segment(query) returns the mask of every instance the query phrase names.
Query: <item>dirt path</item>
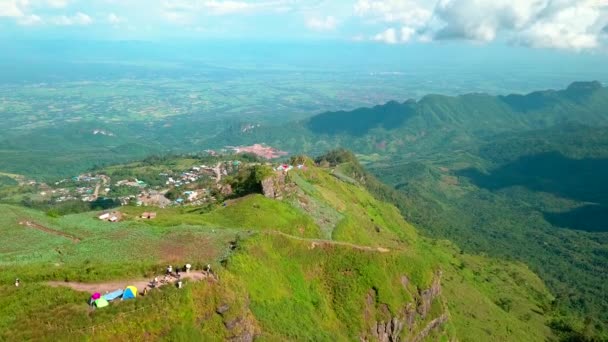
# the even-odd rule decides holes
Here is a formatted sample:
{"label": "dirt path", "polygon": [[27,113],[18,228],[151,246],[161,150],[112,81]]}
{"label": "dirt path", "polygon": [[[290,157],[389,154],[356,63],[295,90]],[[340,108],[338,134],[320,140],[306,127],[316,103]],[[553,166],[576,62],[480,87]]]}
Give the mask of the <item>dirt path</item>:
{"label": "dirt path", "polygon": [[75,243],[77,243],[81,241],[81,239],[73,235],[60,231],[49,228],[41,225],[35,222],[27,220],[23,220],[25,221],[20,221],[19,224],[51,234],[64,237],[65,238],[69,239]]}
{"label": "dirt path", "polygon": [[218,163],[213,169],[216,175],[216,184],[219,184],[221,180],[222,176],[221,171],[221,163]]}
{"label": "dirt path", "polygon": [[266,231],[269,233],[283,236],[292,239],[302,241],[311,242],[311,250],[318,246],[330,245],[350,247],[359,250],[386,253],[391,251],[387,248],[381,247],[376,247],[357,245],[352,243],[339,241],[328,240],[316,239],[304,238],[295,236],[278,231],[270,230],[272,231]]}
{"label": "dirt path", "polygon": [[96,185],[93,195],[93,197],[95,200],[99,197],[99,193],[100,189],[103,185],[104,188],[109,181],[109,180],[107,176],[102,175],[101,177],[100,175],[101,183],[98,182]]}
{"label": "dirt path", "polygon": [[[123,289],[129,286],[135,286],[140,291],[147,287],[150,287],[150,279],[142,279],[128,281],[130,280],[95,283],[65,282],[63,281],[52,281],[45,283],[53,287],[68,287],[78,291],[94,293],[95,292],[103,293],[107,292],[111,292],[118,289]],[[193,281],[199,281],[207,278],[206,274],[200,271],[192,271],[189,273],[181,272],[181,279],[187,279]],[[167,283],[160,286],[165,286],[171,283]],[[162,280],[162,277],[158,278]]]}

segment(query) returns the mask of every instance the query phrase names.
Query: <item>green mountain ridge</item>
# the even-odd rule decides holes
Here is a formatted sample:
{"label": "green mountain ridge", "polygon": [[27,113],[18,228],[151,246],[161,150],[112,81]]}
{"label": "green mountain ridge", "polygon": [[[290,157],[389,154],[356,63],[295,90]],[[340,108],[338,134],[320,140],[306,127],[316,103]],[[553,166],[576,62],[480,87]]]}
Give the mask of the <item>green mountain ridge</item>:
{"label": "green mountain ridge", "polygon": [[[201,340],[207,339],[268,340],[385,340],[540,341],[553,337],[548,322],[551,316],[551,296],[540,279],[522,264],[466,254],[448,242],[421,237],[394,206],[376,199],[358,183],[342,179],[340,173],[350,169],[348,162],[325,168],[316,167],[308,159],[298,159],[308,167],[285,174],[278,172],[268,173],[262,184],[273,180],[282,199],[271,199],[257,193],[229,200],[226,206],[154,209],[158,214],[157,219],[147,221],[137,218],[146,208],[122,206],[123,221],[115,224],[99,221],[93,212],[51,217],[41,212],[11,205],[0,205],[0,228],[6,242],[0,245],[1,292],[0,305],[0,338],[8,340],[136,339]],[[165,288],[133,301],[112,304],[110,308],[90,311],[86,304],[89,293],[47,286],[48,280],[97,282],[153,276],[168,263],[181,264],[191,261],[195,266],[212,262],[217,280],[187,283],[183,289]],[[5,284],[19,276],[23,284],[18,288]],[[23,222],[33,222],[45,231],[24,227]],[[331,219],[333,211],[340,214],[339,219]]]}
{"label": "green mountain ridge", "polygon": [[552,90],[535,92],[525,95],[492,96],[484,94],[469,94],[458,96],[428,95],[417,101],[411,100],[401,103],[394,101],[370,108],[362,108],[351,111],[328,112],[319,114],[303,121],[274,126],[263,126],[243,133],[239,125],[207,142],[213,146],[224,146],[229,142],[247,144],[263,142],[294,153],[321,153],[335,146],[349,147],[359,153],[388,153],[429,152],[437,149],[466,147],[471,143],[497,134],[547,128],[562,125],[608,125],[608,118],[603,109],[608,107],[608,89],[595,82],[573,82],[567,89],[556,91]]}
{"label": "green mountain ridge", "polygon": [[575,82],[565,89],[540,91],[524,95],[492,96],[481,94],[454,96],[429,95],[418,101],[390,102],[384,105],[347,112],[322,113],[307,120],[274,127],[268,125],[244,133],[233,129],[215,140],[221,143],[228,140],[245,144],[262,142],[290,152],[321,153],[339,146],[353,151],[367,170],[398,192],[378,192],[384,199],[398,206],[404,216],[429,236],[450,239],[466,251],[524,262],[539,274],[556,296],[559,309],[565,319],[556,328],[576,332],[590,340],[605,340],[608,336],[607,315],[608,309],[605,248],[608,244],[607,209],[605,198],[608,150],[608,89],[597,82]]}

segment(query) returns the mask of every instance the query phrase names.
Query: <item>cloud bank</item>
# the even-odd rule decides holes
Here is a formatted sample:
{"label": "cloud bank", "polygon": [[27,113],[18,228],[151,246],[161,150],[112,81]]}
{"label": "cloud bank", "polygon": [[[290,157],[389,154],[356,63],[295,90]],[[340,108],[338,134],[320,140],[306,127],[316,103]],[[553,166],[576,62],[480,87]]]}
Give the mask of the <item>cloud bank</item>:
{"label": "cloud bank", "polygon": [[576,50],[594,49],[600,46],[600,37],[604,28],[608,25],[608,3],[600,0],[439,0],[434,6],[425,1],[397,0],[358,0],[354,7],[354,14],[375,24],[386,26],[381,33],[371,36],[371,40],[377,40],[389,43],[408,42],[414,40],[424,41],[435,40],[467,40],[479,42],[490,42],[500,38],[522,45],[539,48],[550,48]]}
{"label": "cloud bank", "polygon": [[262,37],[272,39],[273,35],[288,38],[314,35],[363,41],[374,41],[389,44],[457,40],[485,43],[497,41],[535,48],[546,48],[576,51],[608,49],[608,0],[85,0],[0,0],[0,24],[8,22],[15,25],[14,31],[25,30],[27,26],[43,26],[49,29],[54,25],[69,34],[69,27],[95,27],[97,32],[112,30],[117,37],[122,33],[121,28],[128,26],[136,37],[138,32],[145,37],[154,37],[155,33],[162,35],[171,32],[188,36],[188,32],[200,32],[195,28],[206,27],[205,34],[227,35],[250,38]]}

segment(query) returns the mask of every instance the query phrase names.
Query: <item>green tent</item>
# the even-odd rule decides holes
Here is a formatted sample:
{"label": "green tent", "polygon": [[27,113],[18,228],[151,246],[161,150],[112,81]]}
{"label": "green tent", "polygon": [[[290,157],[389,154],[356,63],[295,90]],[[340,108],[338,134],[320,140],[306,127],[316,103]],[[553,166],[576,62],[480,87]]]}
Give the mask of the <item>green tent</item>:
{"label": "green tent", "polygon": [[109,303],[105,298],[102,297],[94,301],[94,306],[95,304],[96,308],[101,308],[106,307],[110,304]]}

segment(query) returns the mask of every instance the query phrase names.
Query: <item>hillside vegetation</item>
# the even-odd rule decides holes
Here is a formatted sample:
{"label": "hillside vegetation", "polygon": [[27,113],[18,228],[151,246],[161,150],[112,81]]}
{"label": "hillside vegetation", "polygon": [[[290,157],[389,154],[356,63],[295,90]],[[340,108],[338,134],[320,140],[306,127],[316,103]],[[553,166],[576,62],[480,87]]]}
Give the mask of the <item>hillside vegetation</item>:
{"label": "hillside vegetation", "polygon": [[[350,111],[326,112],[305,120],[276,127],[264,126],[248,132],[228,131],[216,141],[264,142],[288,151],[318,154],[338,146],[354,151],[365,168],[394,189],[385,189],[381,183],[367,179],[366,186],[379,197],[396,205],[407,219],[417,225],[427,236],[450,239],[467,252],[484,253],[499,258],[524,262],[540,275],[557,297],[556,306],[563,316],[552,324],[563,339],[608,339],[608,306],[606,280],[608,235],[606,198],[608,145],[608,89],[597,82],[576,82],[562,90],[546,90],[523,95],[491,96],[484,94],[467,94],[459,96],[428,95],[417,101],[389,102],[384,105]],[[345,170],[344,179],[356,179]]]}
{"label": "hillside vegetation", "polygon": [[[252,194],[227,201],[225,206],[156,208],[157,220],[143,220],[137,217],[147,208],[122,206],[123,222],[117,223],[99,221],[94,212],[51,217],[38,211],[10,205],[0,205],[2,234],[9,237],[0,246],[0,267],[2,278],[0,305],[0,340],[140,339],[191,340],[218,339],[313,340],[382,340],[399,338],[408,340],[515,341],[527,340],[542,341],[553,336],[547,324],[551,311],[551,296],[540,279],[524,265],[464,253],[450,243],[421,237],[413,227],[402,218],[397,208],[377,199],[352,178],[344,177],[337,167],[320,168],[304,157],[305,169],[268,175],[276,182],[282,199],[268,198],[259,194]],[[115,303],[105,309],[92,310],[85,304],[90,294],[61,287],[48,287],[48,280],[96,282],[154,276],[169,263],[177,265],[188,262],[199,268],[210,262],[217,276],[216,280],[187,283],[183,289],[162,288],[134,301]],[[22,286],[7,285],[17,277],[21,278]],[[36,222],[33,227],[22,222]]]}

